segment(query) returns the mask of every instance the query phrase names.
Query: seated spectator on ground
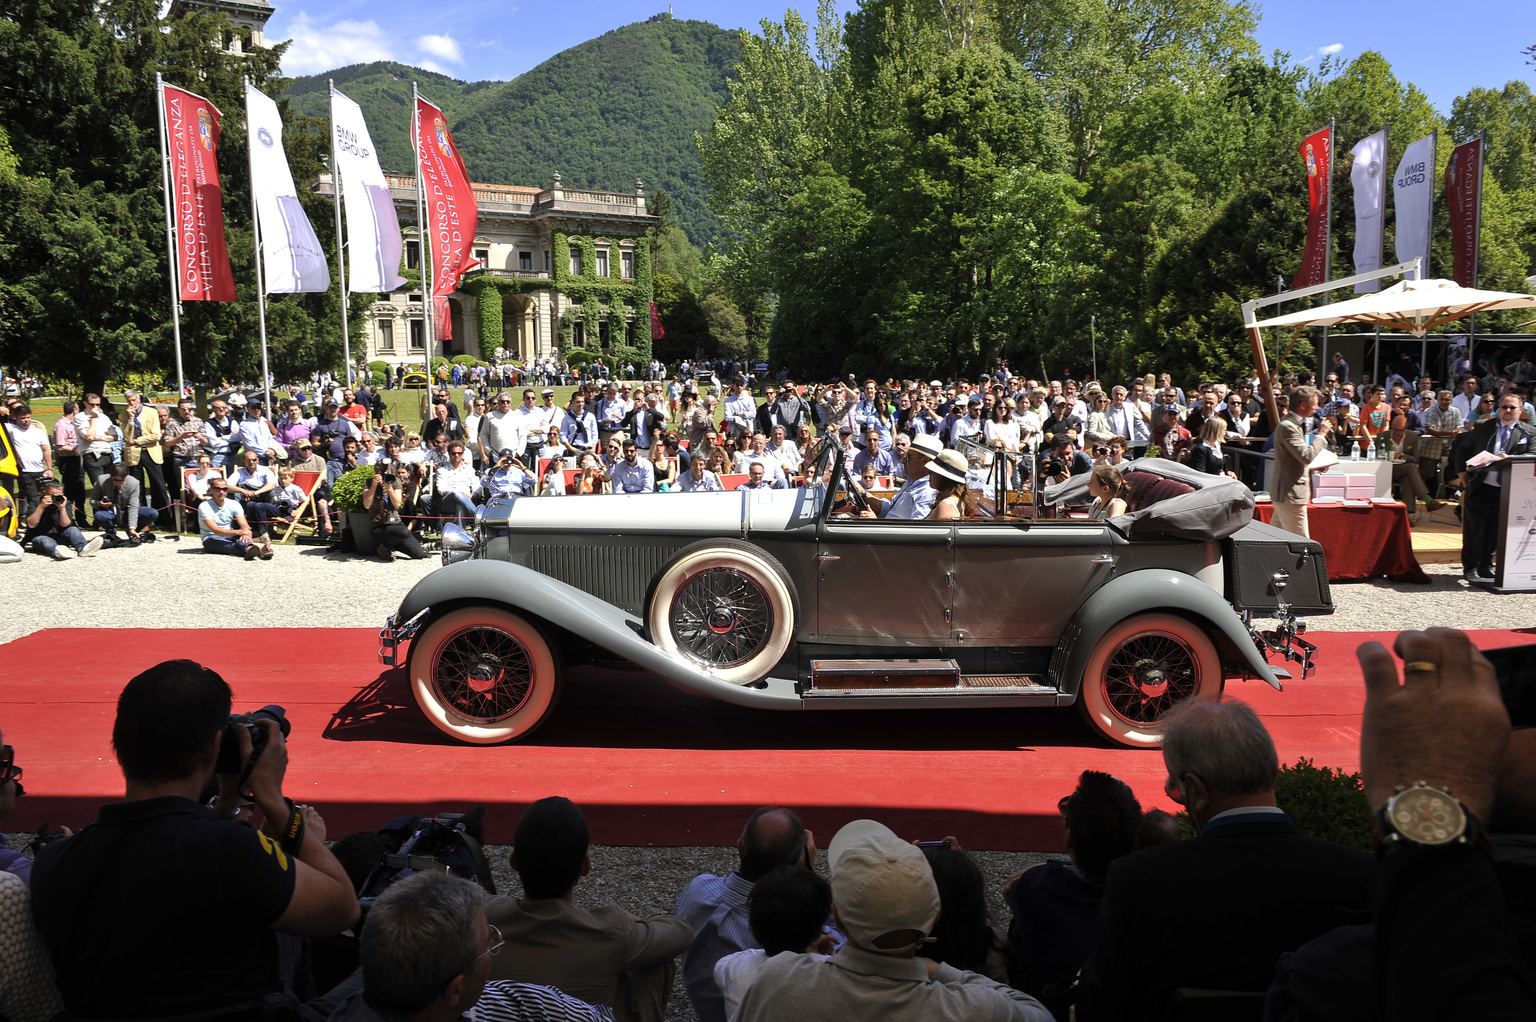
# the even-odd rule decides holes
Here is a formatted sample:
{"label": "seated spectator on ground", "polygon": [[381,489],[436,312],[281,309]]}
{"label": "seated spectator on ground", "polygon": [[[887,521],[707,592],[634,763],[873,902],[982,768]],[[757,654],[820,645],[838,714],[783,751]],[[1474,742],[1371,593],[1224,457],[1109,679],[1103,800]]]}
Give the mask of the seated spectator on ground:
{"label": "seated spectator on ground", "polygon": [[592,1005],[611,1005],[617,1019],[661,1022],[676,969],[675,957],[688,947],[693,933],[685,920],[668,914],[641,919],[612,904],[592,908],[575,906],[575,887],[591,870],[588,828],[580,811],[570,800],[555,795],[535,802],[523,814],[516,827],[511,863],[522,881],[524,898],[494,897],[486,907],[486,919],[501,932],[508,946],[492,965],[493,977],[553,986]]}
{"label": "seated spectator on ground", "polygon": [[241,503],[246,519],[256,534],[264,537],[270,532],[269,519],[278,516],[279,509],[270,499],[278,484],[276,473],[260,461],[258,454],[254,450],[246,449],[241,454],[241,464],[229,478],[229,494]]}
{"label": "seated spectator on ground", "polygon": [[461,526],[466,518],[473,518],[476,508],[475,498],[480,488],[480,480],[467,460],[465,441],[456,439],[448,442],[449,465],[436,471],[435,478],[439,503],[437,513],[440,518],[447,519],[452,518]]}
{"label": "seated spectator on ground", "polygon": [[923,848],[940,895],[941,913],[930,935],[933,940],[923,948],[925,957],[964,971],[982,974],[1000,983],[1008,983],[1004,945],[993,928],[986,902],[985,880],[978,866],[953,837],[945,837],[943,846]]}
{"label": "seated spectator on ground", "polygon": [[[0,1017],[10,1022],[48,1022],[61,1012],[64,1005],[55,981],[54,968],[35,924],[28,885],[33,862],[19,853],[0,847]],[[23,770],[15,763],[15,752],[11,746],[0,744],[0,824],[12,812],[17,795],[21,794],[20,780]]]}
{"label": "seated spectator on ground", "polygon": [[1197,839],[1154,847],[1119,859],[1109,867],[1098,918],[1095,947],[1082,968],[1076,1017],[1084,1022],[1158,1017],[1177,988],[1262,992],[1269,986],[1279,957],[1368,909],[1371,857],[1365,853],[1301,835],[1273,799],[1279,766],[1272,739],[1252,709],[1236,701],[1188,700],[1167,714],[1162,752],[1169,775],[1165,791],[1187,809],[1200,835]]}
{"label": "seated spectator on ground", "polygon": [[1105,876],[1111,862],[1132,852],[1143,813],[1131,789],[1119,779],[1099,771],[1083,771],[1075,790],[1061,801],[1064,846],[1070,860],[1050,860],[1009,875],[1003,889],[1012,917],[1008,934],[1011,947],[1010,978],[1012,985],[1041,999],[1058,1019],[1066,1020],[1070,1002],[1067,990],[1093,947]]}
{"label": "seated spectator on ground", "polygon": [[[156,509],[142,504],[142,488],[127,464],[117,463],[97,491],[92,501],[95,527],[102,530],[108,539],[129,543],[154,542],[154,535],[150,530],[160,515]],[[199,462],[208,456],[202,455]]]}
{"label": "seated spectator on ground", "polygon": [[723,877],[705,873],[691,880],[678,900],[677,913],[692,926],[693,938],[681,961],[687,996],[701,1022],[724,1022],[728,1018],[714,974],[715,964],[725,956],[757,946],[750,927],[749,897],[757,882],[783,865],[807,871],[814,870],[816,851],[813,833],[805,829],[795,811],[780,807],[766,807],[756,810],[747,821],[737,843],[739,865],[735,871]]}
{"label": "seated spectator on ground", "polygon": [[369,515],[371,530],[370,543],[380,561],[393,561],[395,552],[405,553],[410,559],[422,559],[428,556],[416,535],[405,524],[401,513],[407,502],[407,490],[412,484],[410,466],[391,461],[381,461],[375,468],[375,473],[364,488],[362,507]]}
{"label": "seated spectator on ground", "polygon": [[[229,739],[231,690],[219,675],[189,660],[161,662],[130,680],[118,700],[112,747],[127,782],[124,801],[103,806],[91,827],[44,847],[34,867],[32,884],[37,922],[56,968],[68,1015],[76,1019],[162,1018],[246,1006],[254,1013],[257,999],[283,991],[278,934],[318,937],[338,933],[357,922],[359,905],[346,875],[325,844],[325,823],[311,806],[295,806],[281,792],[289,754],[276,720],[261,720],[267,744],[253,760],[251,734],[238,725]],[[222,742],[236,742],[227,773],[216,773]],[[248,825],[250,796],[265,819],[260,831]],[[211,809],[200,801],[217,783],[218,798]]]}
{"label": "seated spectator on ground", "polygon": [[715,964],[713,979],[723,998],[724,1018],[734,1018],[739,1010],[742,997],[766,961],[779,953],[806,954],[823,961],[837,949],[837,938],[824,929],[831,912],[832,898],[830,884],[812,871],[794,866],[780,866],[754,884],[748,897],[748,911],[752,937],[758,946],[726,955]]}
{"label": "seated spectator on ground", "polygon": [[829,851],[835,917],[848,942],[828,960],[783,952],[766,962],[744,996],[738,1018],[743,1022],[815,1022],[819,1020],[878,1019],[887,1022],[927,1019],[1000,1019],[1043,1022],[1051,1017],[1034,998],[979,975],[917,956],[937,922],[940,906],[939,893],[924,853],[873,820],[858,820],[847,825],[834,837]]}
{"label": "seated spectator on ground", "polygon": [[466,1019],[500,1022],[608,1022],[613,1016],[552,988],[489,978],[496,963],[510,952],[499,932],[485,921],[486,893],[475,883],[440,872],[424,871],[399,879],[374,901],[362,931],[359,948],[361,988],[347,996],[329,1016],[329,1022],[380,1022],[409,1019],[413,1022],[449,1022]]}
{"label": "seated spectator on ground", "polygon": [[74,520],[61,483],[51,479],[41,481],[39,497],[33,509],[24,521],[25,533],[22,546],[29,547],[36,553],[59,560],[73,559],[77,556],[93,557],[103,544],[102,537],[97,537],[87,540]]}
{"label": "seated spectator on ground", "polygon": [[209,497],[198,508],[201,543],[205,552],[240,556],[248,561],[259,557],[268,561],[272,556],[269,537],[263,537],[259,544],[254,539],[252,530],[239,501],[229,499],[229,482],[215,477],[208,484]]}

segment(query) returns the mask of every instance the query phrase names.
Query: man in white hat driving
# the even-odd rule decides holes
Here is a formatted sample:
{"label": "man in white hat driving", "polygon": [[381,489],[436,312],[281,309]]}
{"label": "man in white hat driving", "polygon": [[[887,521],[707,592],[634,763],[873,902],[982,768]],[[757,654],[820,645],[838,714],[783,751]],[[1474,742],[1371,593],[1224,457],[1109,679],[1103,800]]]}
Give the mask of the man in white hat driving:
{"label": "man in white hat driving", "polygon": [[939,916],[941,899],[924,852],[872,819],[848,823],[833,838],[829,851],[834,914],[848,941],[832,958],[783,952],[769,959],[743,997],[738,1022],[813,1022],[817,1020],[879,1019],[883,1022],[926,1020],[984,1022],[1051,1022],[1050,1013],[1031,996],[982,976],[917,956]]}
{"label": "man in white hat driving", "polygon": [[924,520],[931,513],[936,495],[930,486],[928,476],[928,463],[942,452],[943,446],[936,436],[929,434],[918,434],[902,456],[906,482],[888,499],[868,498],[869,508],[860,516],[896,520]]}

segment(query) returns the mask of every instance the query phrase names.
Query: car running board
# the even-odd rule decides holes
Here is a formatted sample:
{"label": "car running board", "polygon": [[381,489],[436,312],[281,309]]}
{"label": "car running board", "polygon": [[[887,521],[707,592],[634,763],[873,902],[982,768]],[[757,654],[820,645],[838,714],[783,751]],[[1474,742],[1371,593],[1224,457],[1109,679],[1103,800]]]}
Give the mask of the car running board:
{"label": "car running board", "polygon": [[954,659],[862,659],[858,660],[812,660],[811,681],[802,694],[807,698],[851,698],[926,695],[965,696],[1054,695],[1058,690],[1030,675],[963,675]]}

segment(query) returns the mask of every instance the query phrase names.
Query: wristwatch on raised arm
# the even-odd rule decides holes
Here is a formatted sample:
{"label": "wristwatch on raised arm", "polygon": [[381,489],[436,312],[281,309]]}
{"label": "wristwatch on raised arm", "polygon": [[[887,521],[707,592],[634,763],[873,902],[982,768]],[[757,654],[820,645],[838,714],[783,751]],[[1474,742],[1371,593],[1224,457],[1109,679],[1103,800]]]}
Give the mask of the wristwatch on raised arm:
{"label": "wristwatch on raised arm", "polygon": [[1377,810],[1376,852],[1379,857],[1399,847],[1445,848],[1461,845],[1473,845],[1491,853],[1488,837],[1479,820],[1444,787],[1434,787],[1421,780],[1410,786],[1398,786],[1389,800]]}

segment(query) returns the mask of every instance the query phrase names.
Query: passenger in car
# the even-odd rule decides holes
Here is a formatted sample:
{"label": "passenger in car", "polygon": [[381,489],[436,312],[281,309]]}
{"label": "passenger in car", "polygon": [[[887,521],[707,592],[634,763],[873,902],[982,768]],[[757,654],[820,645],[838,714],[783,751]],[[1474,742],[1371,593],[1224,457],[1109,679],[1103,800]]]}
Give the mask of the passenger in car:
{"label": "passenger in car", "polygon": [[929,479],[935,494],[935,504],[927,520],[936,521],[956,520],[975,514],[977,502],[968,487],[966,480],[968,465],[964,456],[954,450],[945,450],[928,464]]}
{"label": "passenger in car", "polygon": [[937,498],[929,480],[929,464],[943,449],[940,440],[933,434],[919,434],[911,442],[904,456],[903,465],[906,480],[893,496],[887,500],[868,498],[869,507],[860,517],[894,520],[920,520],[928,517]]}
{"label": "passenger in car", "polygon": [[1100,464],[1092,470],[1087,488],[1094,501],[1090,509],[1090,517],[1096,520],[1117,517],[1126,513],[1130,488],[1117,468],[1107,464]]}

